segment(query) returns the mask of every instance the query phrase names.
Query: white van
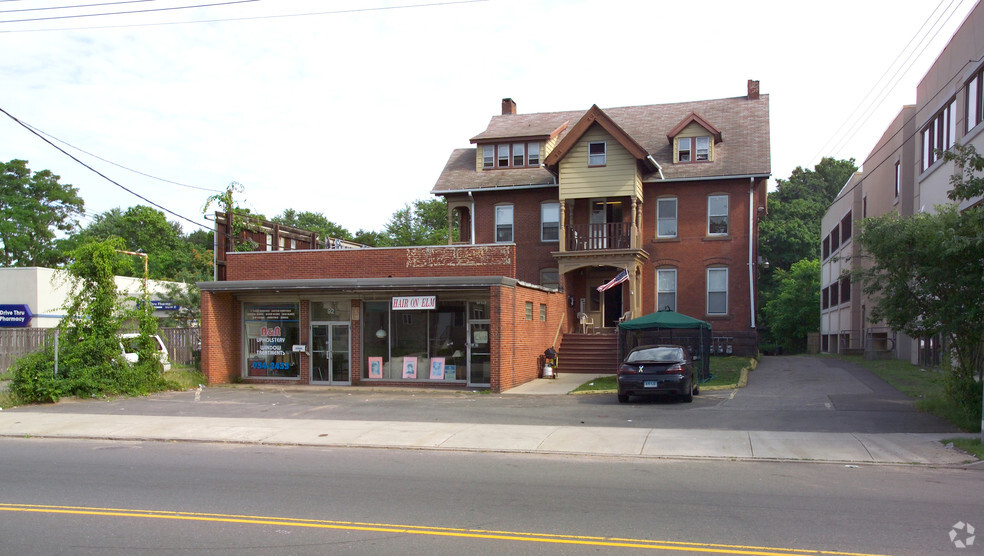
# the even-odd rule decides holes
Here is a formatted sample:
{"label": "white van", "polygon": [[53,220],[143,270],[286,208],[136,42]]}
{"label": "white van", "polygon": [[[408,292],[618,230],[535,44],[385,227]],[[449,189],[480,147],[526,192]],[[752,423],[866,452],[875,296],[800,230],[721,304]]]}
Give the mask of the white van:
{"label": "white van", "polygon": [[[120,345],[121,351],[125,359],[131,363],[136,363],[139,357],[137,351],[138,351],[137,338],[139,338],[139,333],[124,333],[120,335]],[[172,368],[168,358],[168,352],[160,336],[154,334],[153,339],[157,346],[157,355],[163,366],[163,371],[168,371]]]}

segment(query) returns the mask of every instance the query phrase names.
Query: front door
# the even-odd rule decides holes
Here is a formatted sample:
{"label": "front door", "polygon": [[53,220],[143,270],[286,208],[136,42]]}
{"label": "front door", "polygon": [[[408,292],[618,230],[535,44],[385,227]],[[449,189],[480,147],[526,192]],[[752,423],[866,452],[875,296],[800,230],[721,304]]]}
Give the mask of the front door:
{"label": "front door", "polygon": [[311,383],[326,384],[350,384],[350,328],[348,322],[324,322],[320,323],[312,323],[311,329],[312,347],[312,356]]}
{"label": "front door", "polygon": [[491,385],[490,334],[490,325],[488,321],[481,322],[471,321],[469,325],[469,344],[468,355],[469,363],[468,386],[487,386]]}

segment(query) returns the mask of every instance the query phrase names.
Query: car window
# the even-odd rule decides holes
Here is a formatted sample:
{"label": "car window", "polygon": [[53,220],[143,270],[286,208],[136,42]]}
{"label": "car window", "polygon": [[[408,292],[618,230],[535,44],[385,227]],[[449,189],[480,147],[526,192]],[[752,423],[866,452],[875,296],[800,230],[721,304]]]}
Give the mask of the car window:
{"label": "car window", "polygon": [[679,361],[684,359],[683,350],[677,347],[656,347],[635,351],[630,353],[626,361],[629,362],[651,361],[660,362],[666,362]]}

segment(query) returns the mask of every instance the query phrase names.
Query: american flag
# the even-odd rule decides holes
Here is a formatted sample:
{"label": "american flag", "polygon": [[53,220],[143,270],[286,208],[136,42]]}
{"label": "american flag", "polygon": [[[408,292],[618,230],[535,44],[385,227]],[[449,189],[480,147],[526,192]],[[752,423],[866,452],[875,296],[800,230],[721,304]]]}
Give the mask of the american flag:
{"label": "american flag", "polygon": [[628,279],[628,275],[626,270],[624,270],[621,272],[610,281],[602,285],[597,287],[597,291],[603,292],[619,284],[620,284]]}

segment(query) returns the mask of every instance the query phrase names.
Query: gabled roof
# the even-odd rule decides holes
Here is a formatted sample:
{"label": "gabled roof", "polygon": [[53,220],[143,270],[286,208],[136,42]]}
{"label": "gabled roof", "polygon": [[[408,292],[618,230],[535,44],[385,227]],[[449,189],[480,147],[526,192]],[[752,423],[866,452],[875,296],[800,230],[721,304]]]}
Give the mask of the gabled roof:
{"label": "gabled roof", "polygon": [[586,112],[544,160],[546,166],[555,166],[576,144],[592,125],[598,124],[617,140],[627,151],[638,159],[645,159],[648,155],[645,149],[596,105],[595,104]]}
{"label": "gabled roof", "polygon": [[689,125],[695,122],[709,132],[714,138],[715,144],[722,142],[722,133],[705,119],[695,112],[691,112],[688,116],[683,119],[680,123],[667,133],[667,139],[672,144],[674,138],[680,133]]}
{"label": "gabled roof", "polygon": [[[771,174],[769,106],[769,95],[764,94],[752,100],[746,96],[687,102],[599,109],[596,118],[603,114],[620,130],[660,164],[666,181],[722,178],[736,176],[762,176]],[[476,189],[523,186],[555,183],[552,175],[544,169],[533,168],[476,170],[476,149],[455,149],[432,192],[437,194]],[[584,110],[547,113],[495,115],[491,119],[486,130],[472,138],[472,143],[483,143],[516,138],[549,136],[557,138],[559,147],[588,113]],[[715,149],[713,162],[696,164],[674,164],[672,144],[667,142],[667,134],[692,115],[697,115],[728,140],[720,143]],[[657,171],[643,175],[643,181],[656,181],[660,179]]]}

